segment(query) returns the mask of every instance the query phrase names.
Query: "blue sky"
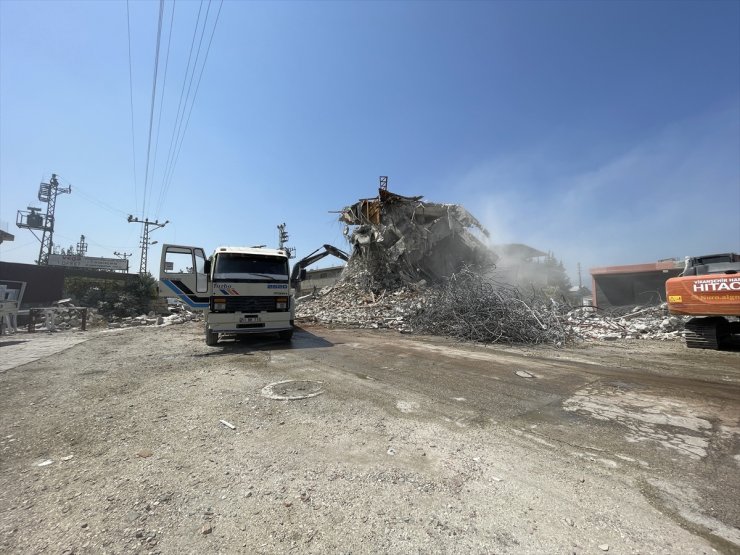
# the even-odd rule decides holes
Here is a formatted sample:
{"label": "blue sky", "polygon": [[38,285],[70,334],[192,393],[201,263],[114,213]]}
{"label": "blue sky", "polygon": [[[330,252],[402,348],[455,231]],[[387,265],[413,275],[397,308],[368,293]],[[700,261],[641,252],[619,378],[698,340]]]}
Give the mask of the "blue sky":
{"label": "blue sky", "polygon": [[[140,226],[125,222],[128,214],[172,221],[151,239],[213,248],[220,244],[277,244],[277,224],[285,222],[299,258],[326,243],[347,247],[334,211],[376,193],[378,176],[389,175],[389,190],[406,195],[424,195],[428,201],[463,204],[492,230],[492,242],[522,242],[560,257],[575,280],[577,264],[588,267],[645,262],[694,254],[740,250],[740,2],[224,2],[169,187],[164,175],[196,19],[209,12],[198,65],[202,62],[219,2],[176,1],[168,58],[166,56],[173,2],[166,0],[148,180],[145,173],[159,2],[130,1],[135,162],[132,143],[126,1],[44,2],[0,1],[0,223],[17,238],[0,246],[0,260],[33,263],[40,246],[29,231],[15,227],[16,211],[35,204],[38,185],[55,171],[74,191],[58,198],[55,243],[67,247],[86,235],[91,256],[111,256],[114,250],[137,253]],[[159,256],[157,245],[150,250],[150,269]]]}

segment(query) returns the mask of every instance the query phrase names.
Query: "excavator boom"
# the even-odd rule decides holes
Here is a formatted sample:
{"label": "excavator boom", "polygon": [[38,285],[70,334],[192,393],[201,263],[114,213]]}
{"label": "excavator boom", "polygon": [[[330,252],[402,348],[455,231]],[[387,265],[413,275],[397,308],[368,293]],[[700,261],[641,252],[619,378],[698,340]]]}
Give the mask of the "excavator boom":
{"label": "excavator boom", "polygon": [[314,251],[294,264],[290,279],[291,283],[295,285],[304,278],[302,276],[302,270],[327,256],[332,255],[346,262],[349,260],[349,255],[345,252],[338,248],[328,244],[326,244]]}

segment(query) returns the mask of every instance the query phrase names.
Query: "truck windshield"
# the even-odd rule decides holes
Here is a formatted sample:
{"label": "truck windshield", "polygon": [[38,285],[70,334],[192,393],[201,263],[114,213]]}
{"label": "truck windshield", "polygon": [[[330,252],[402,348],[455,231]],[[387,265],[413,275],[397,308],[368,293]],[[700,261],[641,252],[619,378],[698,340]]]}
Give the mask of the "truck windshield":
{"label": "truck windshield", "polygon": [[275,256],[258,256],[251,254],[222,253],[217,255],[214,273],[214,279],[257,279],[288,280],[287,258]]}

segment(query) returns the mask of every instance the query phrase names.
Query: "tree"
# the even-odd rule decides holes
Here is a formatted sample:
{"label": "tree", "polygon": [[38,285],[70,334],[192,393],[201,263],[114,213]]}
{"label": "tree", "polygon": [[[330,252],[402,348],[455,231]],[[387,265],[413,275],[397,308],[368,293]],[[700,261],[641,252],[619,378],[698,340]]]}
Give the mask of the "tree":
{"label": "tree", "polygon": [[568,295],[572,285],[562,262],[556,259],[551,252],[545,258],[544,263],[547,280],[547,288],[551,290],[555,294]]}
{"label": "tree", "polygon": [[79,305],[97,308],[104,316],[137,316],[141,314],[145,314],[151,310],[152,301],[157,297],[157,288],[156,281],[150,273],[142,275],[132,276],[126,276],[122,279],[112,279],[106,276],[101,278],[72,276],[65,278],[65,292]]}

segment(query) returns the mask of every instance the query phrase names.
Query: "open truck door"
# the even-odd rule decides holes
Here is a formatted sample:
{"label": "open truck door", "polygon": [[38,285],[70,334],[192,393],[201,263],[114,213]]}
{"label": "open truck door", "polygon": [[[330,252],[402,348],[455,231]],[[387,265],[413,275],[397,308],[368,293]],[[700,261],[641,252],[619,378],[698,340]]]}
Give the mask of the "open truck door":
{"label": "open truck door", "polygon": [[160,297],[175,297],[192,309],[203,310],[209,309],[210,304],[211,286],[208,276],[209,265],[202,248],[196,247],[165,244],[162,248],[158,288]]}

